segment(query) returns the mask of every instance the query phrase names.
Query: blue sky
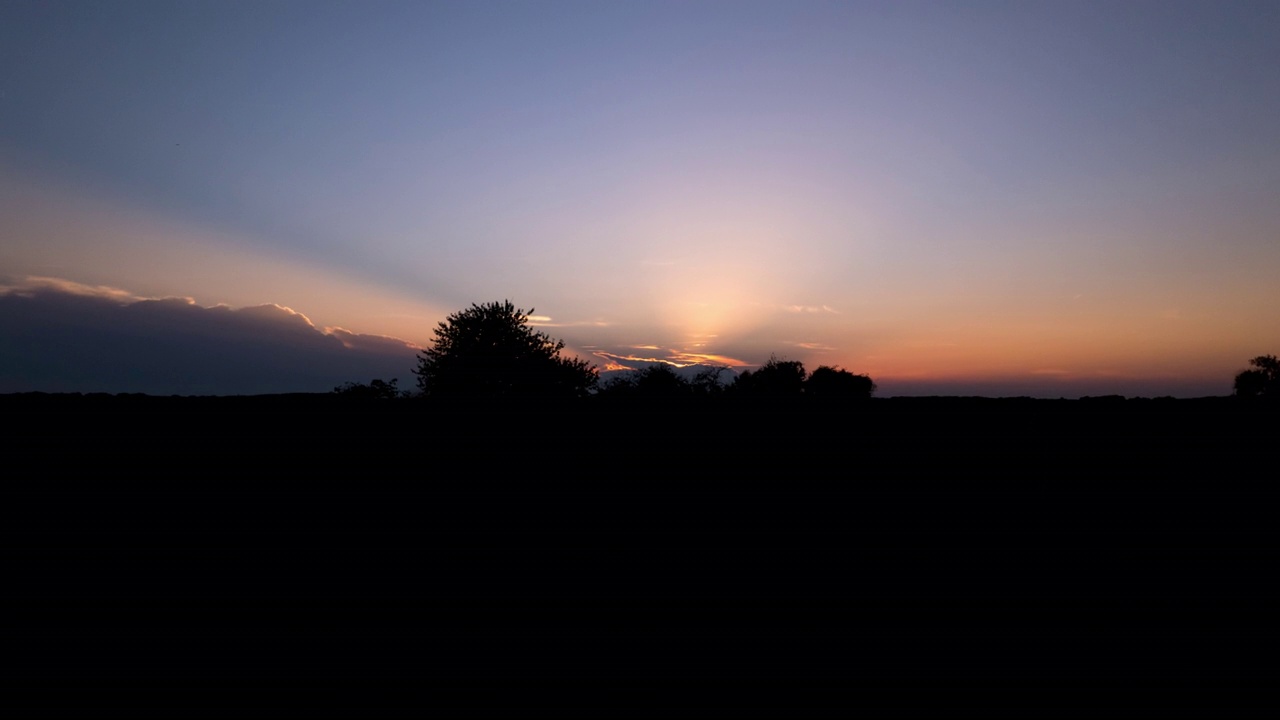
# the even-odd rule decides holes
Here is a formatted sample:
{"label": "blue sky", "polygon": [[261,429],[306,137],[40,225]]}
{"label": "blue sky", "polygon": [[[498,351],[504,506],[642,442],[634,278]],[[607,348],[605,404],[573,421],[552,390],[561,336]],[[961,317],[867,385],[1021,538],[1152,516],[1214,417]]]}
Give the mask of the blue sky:
{"label": "blue sky", "polygon": [[[545,318],[546,330],[601,367],[705,359],[746,367],[779,356],[871,374],[884,394],[980,391],[984,394],[1224,394],[1250,356],[1280,351],[1280,74],[1280,4],[1203,2],[126,2],[6,2],[0,9],[0,281],[8,294],[72,292],[119,304],[174,296],[201,308],[282,306],[325,329],[427,344],[437,320],[472,303],[509,298]],[[40,389],[46,381],[6,370],[3,390]]]}

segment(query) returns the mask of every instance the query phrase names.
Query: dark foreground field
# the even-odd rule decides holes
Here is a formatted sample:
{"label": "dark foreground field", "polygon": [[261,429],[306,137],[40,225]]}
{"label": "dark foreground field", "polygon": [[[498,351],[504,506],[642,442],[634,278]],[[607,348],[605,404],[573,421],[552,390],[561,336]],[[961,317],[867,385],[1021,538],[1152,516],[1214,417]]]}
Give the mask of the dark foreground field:
{"label": "dark foreground field", "polygon": [[1169,401],[879,400],[847,407],[606,405],[531,408],[343,402],[332,396],[200,399],[11,396],[0,399],[10,429],[4,439],[1,644],[9,668],[0,678],[0,705],[11,716],[223,717],[250,716],[799,717],[803,716],[1096,717],[1271,716],[1280,662],[1274,617],[1280,607],[1276,409],[1219,399]]}

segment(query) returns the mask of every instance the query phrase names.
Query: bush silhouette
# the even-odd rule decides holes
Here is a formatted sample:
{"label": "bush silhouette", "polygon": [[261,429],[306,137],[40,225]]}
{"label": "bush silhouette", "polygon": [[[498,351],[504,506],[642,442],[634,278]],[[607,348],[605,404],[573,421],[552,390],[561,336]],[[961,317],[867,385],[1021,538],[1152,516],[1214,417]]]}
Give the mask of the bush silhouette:
{"label": "bush silhouette", "polygon": [[333,389],[333,394],[346,398],[360,400],[382,400],[397,399],[408,396],[408,392],[399,390],[397,386],[398,378],[394,378],[388,382],[375,378],[368,384],[349,382]]}
{"label": "bush silhouette", "polygon": [[565,344],[529,327],[531,308],[528,312],[515,307],[509,300],[478,305],[450,315],[434,329],[435,339],[431,347],[421,352],[416,373],[422,395],[429,398],[480,399],[563,398],[584,396],[594,388],[598,378],[596,369],[585,361],[560,356]]}
{"label": "bush silhouette", "polygon": [[769,361],[754,371],[746,371],[737,377],[732,387],[735,393],[743,396],[765,398],[778,398],[799,397],[804,390],[807,373],[802,363],[798,361],[784,361],[772,356]]}
{"label": "bush silhouette", "polygon": [[821,401],[844,401],[869,399],[877,386],[869,376],[855,374],[837,367],[821,366],[814,370],[805,382],[805,394]]}

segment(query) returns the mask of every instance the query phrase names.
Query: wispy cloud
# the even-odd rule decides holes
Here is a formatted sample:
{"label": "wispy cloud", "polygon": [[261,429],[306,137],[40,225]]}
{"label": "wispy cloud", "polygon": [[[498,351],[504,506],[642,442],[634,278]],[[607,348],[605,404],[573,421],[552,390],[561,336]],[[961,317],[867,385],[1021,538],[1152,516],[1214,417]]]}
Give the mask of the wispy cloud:
{"label": "wispy cloud", "polygon": [[819,313],[838,314],[840,313],[828,305],[787,305],[782,307],[786,312],[796,313],[815,314]]}
{"label": "wispy cloud", "polygon": [[605,361],[605,370],[614,370],[637,369],[654,364],[665,364],[677,367],[681,365],[667,358],[651,356],[626,355],[613,353],[605,351],[596,351],[591,354]]}
{"label": "wispy cloud", "polygon": [[361,349],[374,351],[397,352],[407,347],[416,350],[422,350],[421,346],[395,337],[382,335],[356,333],[340,327],[326,327],[323,332],[338,339],[345,347],[355,350]]}
{"label": "wispy cloud", "polygon": [[[36,276],[28,276],[18,281],[0,285],[0,295],[15,295],[30,298],[43,291],[47,291],[69,295],[105,299],[123,303],[148,299],[122,289],[103,285],[94,286],[60,278]],[[192,298],[183,298],[189,302],[195,303]]]}
{"label": "wispy cloud", "polygon": [[553,327],[557,328],[570,327],[609,327],[609,322],[594,320],[556,322],[549,316],[540,316],[529,316],[529,325],[535,327]]}
{"label": "wispy cloud", "polygon": [[722,365],[732,367],[746,367],[752,364],[741,360],[727,356],[709,353],[677,352],[673,356],[678,362],[684,365],[701,364]]}
{"label": "wispy cloud", "polygon": [[[717,365],[731,367],[747,367],[752,364],[732,357],[710,353],[702,353],[677,350],[667,350],[663,355],[651,354],[626,354],[598,351],[591,353],[606,362],[605,370],[638,369],[654,364],[663,364],[678,368],[694,365]],[[655,345],[634,349],[659,349]]]}

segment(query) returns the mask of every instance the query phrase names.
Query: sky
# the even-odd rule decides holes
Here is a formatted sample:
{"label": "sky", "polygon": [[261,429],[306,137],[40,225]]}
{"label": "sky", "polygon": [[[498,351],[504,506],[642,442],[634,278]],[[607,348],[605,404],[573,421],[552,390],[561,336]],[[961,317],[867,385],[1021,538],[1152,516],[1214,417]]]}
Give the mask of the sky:
{"label": "sky", "polygon": [[430,344],[436,323],[472,304],[508,299],[537,316],[540,328],[604,370],[660,362],[754,367],[774,357],[870,374],[881,396],[947,394],[1048,397],[1225,395],[1250,358],[1280,350],[1280,2],[815,2],[610,2],[8,1],[0,4],[0,393],[32,390],[221,394],[330,390],[338,382],[393,376],[411,388],[417,350]]}

